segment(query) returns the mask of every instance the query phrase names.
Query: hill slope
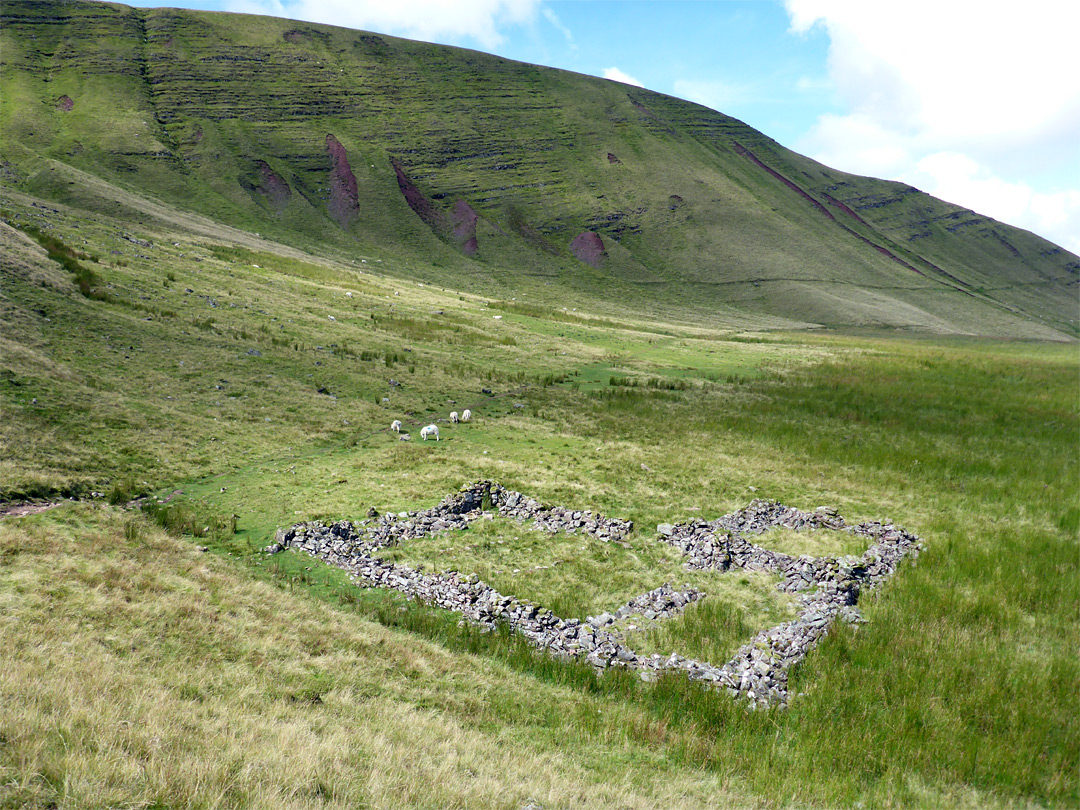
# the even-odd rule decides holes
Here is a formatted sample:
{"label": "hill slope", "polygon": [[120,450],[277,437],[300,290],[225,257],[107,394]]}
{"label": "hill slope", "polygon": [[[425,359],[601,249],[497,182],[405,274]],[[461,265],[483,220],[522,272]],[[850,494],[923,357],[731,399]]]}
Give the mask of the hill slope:
{"label": "hill slope", "polygon": [[568,304],[577,301],[711,324],[749,318],[760,326],[869,325],[1047,338],[1077,334],[1080,259],[1045,240],[898,184],[836,172],[790,151],[739,121],[695,104],[616,83],[459,49],[283,19],[94,3],[7,2],[2,17],[3,100],[0,105],[5,183],[44,199],[142,220],[146,211],[122,202],[127,192],[136,192],[311,251],[342,257],[396,257],[404,274],[462,289]]}
{"label": "hill slope", "polygon": [[[0,318],[0,807],[526,807],[1080,807],[1080,627],[1077,343],[752,329],[787,324],[883,324],[1061,338],[1076,298],[1065,257],[1043,242],[901,188],[827,171],[710,110],[608,83],[455,51],[282,21],[74,4],[2,5]],[[680,618],[635,628],[643,652],[724,662],[759,631],[785,621],[796,606],[765,572],[689,570],[658,524],[713,520],[760,498],[901,525],[926,541],[920,561],[857,602],[866,623],[837,626],[792,673],[789,709],[756,711],[680,675],[645,682],[632,672],[561,661],[385,588],[357,587],[344,572],[292,551],[263,554],[280,526],[428,509],[466,482],[491,478],[540,500],[634,521],[625,543],[531,530],[505,517],[386,550],[386,558],[439,573],[449,567],[565,617],[611,612],[664,583],[705,592]],[[773,530],[760,543],[788,554],[847,555],[846,534]],[[12,500],[80,500],[20,518]],[[441,441],[420,441],[419,429],[438,424]]]}

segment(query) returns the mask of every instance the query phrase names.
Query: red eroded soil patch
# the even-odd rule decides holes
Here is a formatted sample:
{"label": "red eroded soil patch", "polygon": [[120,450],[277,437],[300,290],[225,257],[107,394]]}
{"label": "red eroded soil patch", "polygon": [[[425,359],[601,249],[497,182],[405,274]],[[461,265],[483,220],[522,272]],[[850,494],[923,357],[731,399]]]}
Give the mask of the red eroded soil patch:
{"label": "red eroded soil patch", "polygon": [[655,115],[652,110],[628,94],[628,98],[635,109],[642,114],[655,118]]}
{"label": "red eroded soil patch", "polygon": [[291,198],[291,190],[288,184],[279,176],[273,170],[265,161],[259,160],[257,164],[260,174],[261,181],[256,190],[263,195],[278,209],[285,207]]}
{"label": "red eroded soil patch", "polygon": [[600,268],[606,256],[604,245],[601,238],[597,233],[590,231],[584,231],[574,238],[570,246],[571,251],[577,259],[595,268]]}
{"label": "red eroded soil patch", "polygon": [[459,199],[451,212],[452,235],[460,243],[465,254],[471,256],[477,252],[478,246],[476,234],[476,226],[479,216],[471,206],[463,200]]}
{"label": "red eroded soil patch", "polygon": [[326,148],[332,162],[330,182],[330,197],[328,208],[331,214],[344,229],[359,212],[357,182],[350,166],[345,148],[331,133],[326,135]]}
{"label": "red eroded soil patch", "polygon": [[822,191],[822,195],[829,204],[839,209],[852,218],[864,225],[870,227],[855,211],[841,201]]}
{"label": "red eroded soil patch", "polygon": [[403,166],[395,159],[390,160],[395,171],[400,189],[406,201],[410,207],[427,225],[440,234],[445,234],[447,227],[444,216],[433,205],[423,193],[412,181],[405,172]]}

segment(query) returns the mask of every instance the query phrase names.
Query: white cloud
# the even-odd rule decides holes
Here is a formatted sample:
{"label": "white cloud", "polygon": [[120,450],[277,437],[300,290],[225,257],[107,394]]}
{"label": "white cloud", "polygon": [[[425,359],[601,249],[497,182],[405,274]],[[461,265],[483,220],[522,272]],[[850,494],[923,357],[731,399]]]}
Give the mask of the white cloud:
{"label": "white cloud", "polygon": [[610,67],[604,69],[602,73],[603,78],[643,88],[644,84],[637,79],[625,73],[617,67]]}
{"label": "white cloud", "polygon": [[368,30],[432,42],[457,43],[472,41],[486,49],[493,50],[505,41],[499,29],[512,25],[529,24],[534,20],[542,0],[394,0],[390,3],[385,0],[231,0],[228,5],[230,11],[265,14]]}
{"label": "white cloud", "polygon": [[1075,36],[1080,27],[1080,4],[1045,0],[1030,0],[1022,5],[969,0],[906,0],[902,3],[855,0],[785,0],[793,31],[803,33],[822,25],[830,37],[829,75],[849,112],[822,116],[798,147],[823,162],[848,171],[905,180],[937,196],[1037,232],[1075,251],[1080,233],[1080,135],[1080,83],[1075,78]]}
{"label": "white cloud", "polygon": [[936,196],[960,204],[1004,222],[1016,225],[1043,235],[1074,253],[1080,254],[1080,190],[1067,190],[1047,193],[1036,191],[1027,183],[1005,181],[966,155],[950,152],[938,152],[923,157],[900,178]]}
{"label": "white cloud", "polygon": [[570,48],[576,50],[577,47],[571,30],[565,26],[550,7],[544,6],[541,11],[546,20],[563,35]]}
{"label": "white cloud", "polygon": [[833,89],[832,83],[828,78],[819,76],[815,77],[809,76],[800,76],[795,83],[795,88],[802,92],[814,92]]}

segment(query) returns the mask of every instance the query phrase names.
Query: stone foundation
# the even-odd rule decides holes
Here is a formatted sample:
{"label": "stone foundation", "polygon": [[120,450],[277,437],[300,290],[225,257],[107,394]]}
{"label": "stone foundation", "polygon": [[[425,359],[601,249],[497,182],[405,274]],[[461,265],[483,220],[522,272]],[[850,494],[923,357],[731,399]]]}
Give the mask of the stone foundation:
{"label": "stone foundation", "polygon": [[[637,615],[649,621],[672,617],[704,595],[695,590],[678,591],[667,585],[637,597],[615,611],[584,619],[562,618],[539,606],[500,593],[474,576],[457,572],[429,574],[375,557],[375,551],[418,537],[463,528],[484,515],[494,513],[526,523],[541,531],[588,534],[604,542],[622,542],[633,528],[632,522],[562,507],[550,507],[491,481],[479,481],[448,497],[432,509],[378,517],[356,522],[310,522],[279,530],[271,552],[288,547],[302,551],[345,570],[364,585],[394,589],[433,605],[463,614],[464,620],[492,628],[503,621],[538,647],[562,657],[583,658],[599,670],[614,666],[636,668],[647,681],[663,670],[680,670],[690,678],[720,687],[760,705],[786,705],[788,671],[818,643],[836,618],[851,622],[861,620],[856,604],[861,594],[889,578],[904,557],[914,558],[922,547],[917,537],[892,525],[873,522],[849,526],[830,509],[805,512],[773,502],[755,499],[748,507],[710,522],[701,520],[658,526],[658,539],[683,551],[687,568],[727,570],[736,567],[781,575],[780,590],[796,593],[802,608],[794,620],[758,633],[723,667],[678,656],[640,655],[627,647],[615,621]],[[842,557],[796,557],[759,547],[747,539],[774,527],[835,529],[864,537],[872,544],[862,555]]]}

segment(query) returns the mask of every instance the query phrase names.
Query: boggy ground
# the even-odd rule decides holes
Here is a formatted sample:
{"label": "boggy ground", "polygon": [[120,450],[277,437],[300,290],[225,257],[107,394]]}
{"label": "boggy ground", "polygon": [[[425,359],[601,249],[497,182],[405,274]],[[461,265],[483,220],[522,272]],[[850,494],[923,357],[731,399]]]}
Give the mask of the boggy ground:
{"label": "boggy ground", "polygon": [[[5,502],[73,494],[83,501],[0,522],[0,642],[7,652],[0,682],[0,796],[5,806],[503,806],[855,806],[1071,806],[1078,796],[1077,615],[1078,367],[1076,346],[886,335],[737,332],[498,302],[394,280],[373,254],[352,265],[314,257],[188,219],[155,218],[143,227],[13,198],[5,200],[7,222],[40,225],[78,245],[109,297],[82,296],[72,274],[20,235],[9,240],[20,261],[4,264],[0,474]],[[708,572],[683,572],[680,555],[641,533],[661,523],[724,515],[756,497],[836,509],[851,522],[887,518],[918,534],[927,546],[919,561],[861,605],[867,623],[833,632],[791,676],[800,697],[784,712],[753,712],[671,677],[649,684],[535,656],[512,638],[457,627],[458,618],[375,590],[357,591],[341,573],[295,554],[261,555],[276,527],[316,518],[427,508],[446,492],[485,477],[540,498],[635,520],[627,545],[542,543],[493,522],[466,545],[418,550],[434,566],[466,556],[499,577],[499,590],[607,609],[670,579],[678,586]],[[721,646],[785,615],[771,576],[706,588],[716,609],[687,619],[683,637]],[[401,442],[387,428],[394,417],[425,424],[474,403],[469,425],[440,423],[442,442]],[[782,532],[772,539],[785,553],[847,553],[825,532],[802,552]],[[164,502],[148,516],[116,506],[144,493]]]}

